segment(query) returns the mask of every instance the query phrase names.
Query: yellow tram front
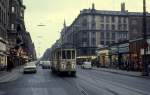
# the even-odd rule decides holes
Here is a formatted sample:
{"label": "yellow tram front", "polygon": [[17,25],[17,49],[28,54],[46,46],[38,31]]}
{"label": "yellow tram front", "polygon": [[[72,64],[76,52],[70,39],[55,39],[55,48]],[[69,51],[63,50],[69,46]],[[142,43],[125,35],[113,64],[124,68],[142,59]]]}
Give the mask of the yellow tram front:
{"label": "yellow tram front", "polygon": [[75,75],[76,73],[76,50],[74,49],[61,49],[63,48],[55,50],[54,54],[52,70],[53,70],[60,74],[62,73],[66,73],[70,75]]}

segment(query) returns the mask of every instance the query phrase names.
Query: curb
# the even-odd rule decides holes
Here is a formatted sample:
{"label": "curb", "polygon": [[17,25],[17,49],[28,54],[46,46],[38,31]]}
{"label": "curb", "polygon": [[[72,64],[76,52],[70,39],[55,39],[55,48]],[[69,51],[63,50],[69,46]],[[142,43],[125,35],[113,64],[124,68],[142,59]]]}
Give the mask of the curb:
{"label": "curb", "polygon": [[143,78],[146,79],[150,79],[150,77],[145,76],[135,75],[127,74],[118,72],[112,71],[108,70],[110,71],[106,70],[104,70],[96,68],[92,68],[95,70],[99,70],[105,72],[107,72],[115,74],[128,76],[133,77]]}

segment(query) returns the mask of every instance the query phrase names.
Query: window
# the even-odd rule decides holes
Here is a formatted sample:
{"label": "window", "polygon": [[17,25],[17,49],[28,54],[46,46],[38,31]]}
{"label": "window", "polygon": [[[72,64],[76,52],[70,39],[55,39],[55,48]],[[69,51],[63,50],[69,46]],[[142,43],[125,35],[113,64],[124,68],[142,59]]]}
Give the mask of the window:
{"label": "window", "polygon": [[14,24],[11,24],[11,30],[14,30]]}
{"label": "window", "polygon": [[89,54],[87,53],[89,52],[85,49],[83,49],[83,55]]}
{"label": "window", "polygon": [[72,51],[72,59],[75,59],[75,51]]}
{"label": "window", "polygon": [[96,39],[94,38],[92,38],[92,46],[95,46],[96,44]]}
{"label": "window", "polygon": [[110,37],[110,33],[106,33],[106,38],[109,39]]}
{"label": "window", "polygon": [[87,27],[88,24],[87,19],[83,19],[82,24],[83,27]]}
{"label": "window", "polygon": [[95,28],[96,28],[96,23],[93,22],[92,25],[92,29]]}
{"label": "window", "polygon": [[108,41],[106,41],[106,45],[110,45],[110,42]]}
{"label": "window", "polygon": [[95,32],[91,32],[92,37],[94,37],[95,39],[96,33]]}
{"label": "window", "polygon": [[108,24],[106,24],[106,30],[110,30],[110,25]]}
{"label": "window", "polygon": [[103,38],[104,40],[104,32],[101,32],[100,36],[102,40]]}
{"label": "window", "polygon": [[68,50],[67,53],[67,59],[71,59],[71,51]]}
{"label": "window", "polygon": [[87,42],[87,38],[82,38],[83,43],[84,42]]}
{"label": "window", "polygon": [[118,27],[118,30],[122,30],[122,26],[121,23]]}
{"label": "window", "polygon": [[104,22],[104,16],[101,16],[101,22]]}
{"label": "window", "polygon": [[123,20],[124,23],[127,23],[127,19],[125,17]]}
{"label": "window", "polygon": [[56,55],[56,57],[58,60],[61,56],[61,54],[59,50]]}
{"label": "window", "polygon": [[128,25],[124,24],[124,30],[127,30],[127,26]]}
{"label": "window", "polygon": [[101,30],[104,30],[104,24],[101,24]]}
{"label": "window", "polygon": [[111,41],[111,44],[114,44],[115,42],[116,41]]}
{"label": "window", "polygon": [[12,13],[16,12],[15,11],[15,7],[12,7]]}
{"label": "window", "polygon": [[95,49],[93,49],[91,50],[92,54],[95,54]]}
{"label": "window", "polygon": [[88,37],[88,33],[86,32],[82,32],[83,38],[87,38]]}
{"label": "window", "polygon": [[103,45],[104,45],[104,41],[101,41],[100,44]]}
{"label": "window", "polygon": [[112,30],[115,30],[115,25],[113,23],[112,28]]}
{"label": "window", "polygon": [[115,21],[115,17],[112,17],[111,19],[113,24]]}
{"label": "window", "polygon": [[115,33],[112,33],[112,37],[111,35],[112,40],[115,40]]}
{"label": "window", "polygon": [[91,27],[93,28],[91,29],[96,28],[95,16],[92,17],[92,22],[90,23],[92,23]]}
{"label": "window", "polygon": [[121,17],[118,17],[118,23],[121,23]]}
{"label": "window", "polygon": [[62,51],[62,59],[66,59],[66,55],[65,51]]}
{"label": "window", "polygon": [[110,18],[109,15],[106,19],[106,22],[109,23],[110,22]]}

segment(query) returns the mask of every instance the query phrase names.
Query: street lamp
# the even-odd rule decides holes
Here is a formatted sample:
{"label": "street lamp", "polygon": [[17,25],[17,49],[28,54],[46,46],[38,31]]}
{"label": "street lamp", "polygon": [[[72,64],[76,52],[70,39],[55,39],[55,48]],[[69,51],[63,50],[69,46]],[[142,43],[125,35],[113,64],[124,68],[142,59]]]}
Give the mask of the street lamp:
{"label": "street lamp", "polygon": [[[142,37],[143,35],[143,40],[144,44],[147,44],[147,28],[146,15],[146,0],[143,0],[143,33]],[[149,74],[148,69],[148,65],[146,59],[147,61],[146,55],[146,51],[147,53],[146,48],[147,45],[144,45],[144,50],[143,61],[143,65],[144,69],[142,75],[144,76],[148,76]]]}

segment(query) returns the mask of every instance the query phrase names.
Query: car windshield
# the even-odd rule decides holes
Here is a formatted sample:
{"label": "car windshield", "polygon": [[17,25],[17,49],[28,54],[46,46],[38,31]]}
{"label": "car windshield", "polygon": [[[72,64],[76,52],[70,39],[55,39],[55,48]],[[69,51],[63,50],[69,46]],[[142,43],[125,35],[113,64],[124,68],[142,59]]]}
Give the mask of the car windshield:
{"label": "car windshield", "polygon": [[150,95],[150,0],[0,0],[0,95]]}

